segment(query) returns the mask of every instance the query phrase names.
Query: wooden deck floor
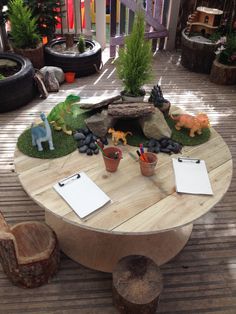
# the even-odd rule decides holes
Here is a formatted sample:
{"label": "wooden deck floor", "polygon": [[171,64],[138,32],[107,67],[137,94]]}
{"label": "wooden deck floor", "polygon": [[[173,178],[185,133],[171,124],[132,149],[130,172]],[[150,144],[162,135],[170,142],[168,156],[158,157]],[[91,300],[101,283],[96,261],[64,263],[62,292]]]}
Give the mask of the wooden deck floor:
{"label": "wooden deck floor", "polygon": [[[165,314],[204,313],[236,314],[236,180],[234,176],[228,194],[206,215],[195,222],[193,232],[187,245],[181,253],[169,263],[161,267],[164,278],[164,288],[159,306],[159,313]],[[104,314],[117,313],[112,304],[111,289],[111,275],[87,269],[63,255],[60,272],[49,284],[36,289],[26,290],[15,287],[10,283],[0,267],[0,314],[39,313],[57,313]],[[44,220],[44,211],[35,204],[26,194],[20,184],[14,171],[13,159],[16,142],[19,135],[39,114],[42,110],[48,112],[50,108],[72,92],[84,97],[88,96],[105,94],[109,95],[115,91],[120,91],[122,87],[116,76],[113,64],[108,60],[100,74],[76,80],[74,84],[66,84],[62,85],[59,93],[52,94],[45,100],[36,99],[26,106],[19,110],[0,115],[0,207],[9,223],[14,223],[27,220]],[[207,75],[192,73],[180,66],[180,54],[163,52],[156,54],[154,62],[154,78],[152,83],[146,86],[148,90],[160,80],[165,97],[173,103],[192,113],[203,111],[209,115],[211,123],[229,145],[234,161],[236,161],[236,86],[217,86],[210,82]]]}

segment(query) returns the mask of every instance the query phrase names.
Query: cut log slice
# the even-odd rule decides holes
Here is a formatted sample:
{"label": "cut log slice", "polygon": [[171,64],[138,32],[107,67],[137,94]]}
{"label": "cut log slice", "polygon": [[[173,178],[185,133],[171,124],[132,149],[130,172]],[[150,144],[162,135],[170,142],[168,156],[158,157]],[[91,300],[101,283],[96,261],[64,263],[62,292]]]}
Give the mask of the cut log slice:
{"label": "cut log slice", "polygon": [[108,114],[114,117],[115,118],[137,118],[145,116],[151,114],[155,112],[155,108],[153,104],[147,103],[125,103],[123,104],[110,104],[108,107]]}
{"label": "cut log slice", "polygon": [[114,304],[120,313],[133,314],[148,314],[155,313],[158,305],[159,296],[162,290],[162,277],[159,268],[150,258],[138,255],[132,255],[123,258],[119,261],[113,272],[113,300]]}

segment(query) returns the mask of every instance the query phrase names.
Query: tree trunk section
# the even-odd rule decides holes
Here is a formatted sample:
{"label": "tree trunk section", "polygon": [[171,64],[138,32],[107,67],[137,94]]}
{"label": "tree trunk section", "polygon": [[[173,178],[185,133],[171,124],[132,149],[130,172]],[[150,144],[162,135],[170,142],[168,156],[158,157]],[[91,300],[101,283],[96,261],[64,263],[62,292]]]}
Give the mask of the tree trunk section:
{"label": "tree trunk section", "polygon": [[217,61],[219,60],[214,60],[211,71],[210,76],[210,81],[216,84],[225,85],[231,85],[236,84],[236,66],[231,66],[222,64]]}
{"label": "tree trunk section", "polygon": [[66,46],[67,50],[68,48],[72,48],[74,44],[74,34],[66,33],[65,36]]}
{"label": "tree trunk section", "polygon": [[210,43],[200,42],[190,38],[185,34],[185,28],[182,32],[182,38],[181,63],[184,67],[194,72],[204,73],[209,74],[211,70],[212,64],[215,57],[216,44],[212,43]]}
{"label": "tree trunk section", "polygon": [[134,255],[122,258],[118,263],[113,272],[113,300],[114,304],[120,313],[129,314],[147,314],[156,313],[159,297],[162,290],[162,280],[159,268],[151,259],[143,256]]}
{"label": "tree trunk section", "polygon": [[147,103],[126,103],[122,104],[110,104],[108,107],[108,114],[115,118],[136,118],[145,116],[151,114],[155,112],[155,108],[153,104]]}

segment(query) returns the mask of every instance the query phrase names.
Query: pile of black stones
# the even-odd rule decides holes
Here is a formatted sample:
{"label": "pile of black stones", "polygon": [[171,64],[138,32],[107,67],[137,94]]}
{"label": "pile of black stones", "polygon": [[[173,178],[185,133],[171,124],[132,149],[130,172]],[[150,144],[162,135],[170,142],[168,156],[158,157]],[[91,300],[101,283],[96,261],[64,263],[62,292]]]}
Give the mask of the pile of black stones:
{"label": "pile of black stones", "polygon": [[159,153],[161,152],[169,154],[176,153],[180,153],[182,149],[182,145],[181,144],[176,142],[169,138],[165,137],[164,137],[160,139],[159,140],[151,138],[148,142],[145,143],[146,148],[147,146],[147,151],[150,152],[155,153]]}
{"label": "pile of black stones", "polygon": [[74,134],[74,138],[77,142],[77,146],[80,153],[85,153],[89,156],[91,156],[94,154],[98,154],[99,152],[99,150],[96,144],[95,145],[95,141],[100,141],[103,145],[107,145],[108,143],[107,139],[106,137],[102,138],[98,137],[92,133],[87,127],[78,129],[77,130]]}

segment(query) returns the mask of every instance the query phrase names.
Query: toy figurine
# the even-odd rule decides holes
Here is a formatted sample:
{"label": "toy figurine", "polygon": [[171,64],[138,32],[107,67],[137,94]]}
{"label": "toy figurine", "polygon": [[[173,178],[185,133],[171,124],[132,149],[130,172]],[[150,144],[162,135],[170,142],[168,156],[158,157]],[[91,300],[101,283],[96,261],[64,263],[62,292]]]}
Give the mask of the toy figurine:
{"label": "toy figurine", "polygon": [[170,102],[166,99],[163,96],[163,94],[160,86],[157,84],[155,87],[154,85],[151,91],[150,96],[148,100],[151,103],[153,103],[155,107],[159,108],[159,109],[164,115],[168,115],[170,107]]}
{"label": "toy figurine", "polygon": [[126,145],[127,143],[126,136],[128,135],[132,135],[132,133],[131,132],[115,131],[114,128],[109,128],[108,133],[112,134],[112,141],[114,145],[118,145],[119,140],[122,140],[123,141],[123,145]]}
{"label": "toy figurine", "polygon": [[44,123],[44,127],[42,126],[34,126],[34,124],[32,124],[31,131],[32,141],[32,145],[34,146],[38,145],[37,146],[38,151],[43,151],[42,142],[48,141],[50,150],[54,150],[54,146],[53,146],[51,129],[48,121],[45,114],[43,113],[40,114],[41,119]]}
{"label": "toy figurine", "polygon": [[195,132],[200,135],[202,132],[201,130],[204,128],[209,128],[210,125],[209,120],[207,115],[203,113],[199,113],[198,115],[194,116],[192,116],[188,114],[183,114],[176,116],[171,116],[171,118],[178,122],[175,124],[175,128],[178,130],[179,130],[183,127],[191,130],[189,135],[190,137],[194,137],[195,136]]}
{"label": "toy figurine", "polygon": [[54,129],[58,131],[62,130],[65,134],[70,135],[72,135],[72,130],[68,130],[67,127],[65,119],[66,114],[72,114],[72,107],[75,103],[80,101],[80,97],[72,94],[65,99],[65,101],[59,103],[52,109],[47,118],[50,124],[52,124]]}

